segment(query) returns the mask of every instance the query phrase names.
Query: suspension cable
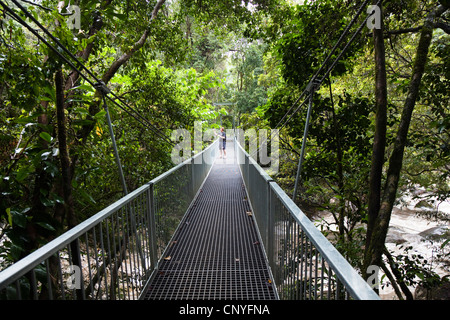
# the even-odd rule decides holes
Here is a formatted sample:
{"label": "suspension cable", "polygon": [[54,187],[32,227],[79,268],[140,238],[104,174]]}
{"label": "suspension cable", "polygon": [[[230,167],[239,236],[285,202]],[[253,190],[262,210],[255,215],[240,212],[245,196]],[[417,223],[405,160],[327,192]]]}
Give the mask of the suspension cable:
{"label": "suspension cable", "polygon": [[[314,94],[320,87],[323,81],[331,72],[360,32],[369,19],[375,12],[368,14],[362,23],[358,27],[344,47],[327,70],[321,79],[317,78],[324,69],[326,65],[351,28],[353,26],[365,7],[368,5],[369,0],[365,0],[359,8],[357,12],[345,29],[315,74],[311,77],[310,82],[287,112],[283,115],[282,119],[278,122],[275,128],[281,130],[304,105],[309,101],[311,102]],[[306,96],[304,100],[284,122],[283,121],[295,106],[301,99],[305,94]],[[376,5],[380,4],[382,0],[377,1]],[[258,145],[256,152],[261,148]],[[308,108],[309,114],[311,106]],[[267,136],[266,141],[267,143]]]}
{"label": "suspension cable", "polygon": [[[308,100],[309,94],[305,99],[303,103],[299,105],[287,120],[282,124],[282,122],[304,95],[310,92],[312,85],[316,86],[314,90],[315,92],[319,89],[322,82],[329,74],[334,68],[343,55],[359,33],[364,25],[367,21],[373,14],[368,15],[358,28],[353,34],[350,40],[346,44],[339,54],[335,59],[322,78],[323,79],[318,79],[319,74],[323,71],[326,65],[339,46],[343,41],[345,37],[349,32],[350,28],[353,26],[360,15],[370,0],[365,0],[361,5],[355,15],[350,22],[346,27],[337,41],[319,68],[316,72],[311,78],[308,86],[304,90],[299,97],[284,115],[281,120],[277,123],[276,128],[283,128],[297,112],[301,107],[305,105]],[[377,5],[382,1],[378,0]]]}
{"label": "suspension cable", "polygon": [[[173,147],[175,144],[159,132],[161,131],[151,123],[137,111],[128,104],[122,99],[108,89],[104,83],[99,79],[80,61],[43,26],[19,3],[15,0],[10,0],[22,10],[27,17],[28,17],[45,33],[65,52],[93,78],[94,78],[95,82],[91,81],[77,66],[52,45],[41,35],[17,14],[6,4],[1,0],[0,3],[9,15],[25,27],[34,35],[62,59],[85,80],[98,91],[100,85],[108,90],[105,95],[109,100],[140,123],[149,129],[167,143]],[[116,99],[132,111],[127,110],[116,101]],[[111,94],[115,99],[112,98],[108,95]]]}

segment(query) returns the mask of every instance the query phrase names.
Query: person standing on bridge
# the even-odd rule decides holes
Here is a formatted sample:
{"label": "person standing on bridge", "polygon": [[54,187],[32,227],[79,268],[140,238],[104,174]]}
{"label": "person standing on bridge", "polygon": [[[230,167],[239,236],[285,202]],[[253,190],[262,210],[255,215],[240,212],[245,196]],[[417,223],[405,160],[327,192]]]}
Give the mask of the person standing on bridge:
{"label": "person standing on bridge", "polygon": [[223,152],[223,157],[226,158],[226,134],[224,128],[225,127],[221,127],[220,132],[220,134],[214,133],[219,136],[219,142],[220,158],[222,158],[222,154]]}

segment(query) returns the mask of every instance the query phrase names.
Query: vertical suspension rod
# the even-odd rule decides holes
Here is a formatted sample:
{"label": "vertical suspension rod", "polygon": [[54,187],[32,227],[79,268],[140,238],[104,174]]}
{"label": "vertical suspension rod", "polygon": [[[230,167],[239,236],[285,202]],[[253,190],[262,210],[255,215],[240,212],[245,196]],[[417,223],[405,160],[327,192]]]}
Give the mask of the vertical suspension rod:
{"label": "vertical suspension rod", "polygon": [[108,107],[106,101],[106,95],[104,91],[101,91],[103,100],[104,108],[106,112],[106,116],[108,124],[110,134],[114,151],[116,163],[118,168],[118,170],[122,185],[124,194],[127,196],[128,192],[124,176],[120,159],[118,151],[114,133],[113,129],[110,115]]}
{"label": "vertical suspension rod", "polygon": [[[114,151],[115,157],[116,162],[123,189],[124,195],[128,195],[128,192],[124,176],[120,159],[118,151],[109,110],[106,101],[106,94],[109,93],[109,90],[104,83],[101,81],[94,86],[102,93],[103,102],[109,129],[110,134]],[[136,237],[136,242],[138,253],[140,257],[143,268],[146,269],[146,265],[142,249],[141,240],[139,235],[137,231],[137,225],[136,223],[134,210],[130,205],[130,215],[131,225],[133,232]]]}
{"label": "vertical suspension rod", "polygon": [[304,130],[301,152],[299,159],[298,167],[295,182],[294,190],[293,194],[292,199],[295,203],[295,201],[298,191],[297,192],[298,186],[299,180],[300,180],[302,164],[303,164],[304,155],[308,133],[311,113],[313,102],[313,97],[315,90],[315,83],[311,82],[310,85],[309,105],[308,107],[306,120]]}

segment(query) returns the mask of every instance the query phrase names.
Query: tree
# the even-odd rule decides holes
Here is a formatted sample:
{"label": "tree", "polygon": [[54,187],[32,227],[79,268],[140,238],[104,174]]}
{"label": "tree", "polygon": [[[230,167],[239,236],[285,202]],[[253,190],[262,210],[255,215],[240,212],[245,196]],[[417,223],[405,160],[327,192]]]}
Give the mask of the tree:
{"label": "tree", "polygon": [[[76,70],[12,19],[2,20],[0,39],[2,43],[0,54],[1,83],[0,88],[1,117],[0,122],[2,154],[0,217],[3,224],[0,235],[5,241],[0,253],[5,264],[16,261],[107,204],[121,194],[104,117],[102,93],[85,81]],[[251,19],[250,9],[235,0],[232,7],[221,3],[188,1],[168,2],[164,0],[123,2],[82,0],[77,3],[81,10],[81,29],[74,31],[67,28],[64,4],[60,13],[56,8],[57,1],[48,0],[39,4],[27,3],[27,9],[73,54],[94,74],[119,95],[128,105],[137,110],[147,118],[147,130],[142,130],[139,123],[124,110],[109,106],[127,184],[130,189],[164,171],[171,165],[168,157],[170,146],[160,136],[169,137],[170,130],[180,126],[192,128],[194,120],[215,117],[207,97],[208,91],[221,84],[221,79],[211,72],[199,73],[192,69],[184,67],[189,47],[182,29],[187,11],[200,20],[211,14],[220,14],[225,20]],[[47,38],[56,48],[56,43]],[[74,64],[85,73],[79,64]],[[31,16],[25,19],[31,23]]]}
{"label": "tree", "polygon": [[260,75],[264,72],[263,68],[262,53],[264,49],[264,45],[259,45],[255,43],[247,44],[245,40],[242,39],[236,43],[235,51],[232,58],[232,62],[234,63],[236,76],[235,78],[236,88],[236,94],[235,98],[236,102],[236,107],[238,114],[243,113],[251,113],[257,107],[266,103],[266,93],[264,88],[259,85],[258,81]]}
{"label": "tree", "polygon": [[[323,84],[333,83],[333,93],[324,86],[314,95],[313,121],[311,125],[307,151],[304,164],[302,197],[320,208],[332,209],[339,230],[338,247],[366,277],[367,266],[376,263],[386,269],[395,268],[394,257],[383,248],[391,212],[399,191],[399,183],[410,185],[419,181],[433,187],[435,193],[443,200],[449,189],[440,182],[448,176],[448,166],[443,165],[448,157],[446,138],[448,138],[447,120],[448,91],[446,65],[447,50],[441,39],[449,39],[442,33],[448,30],[445,19],[437,19],[443,13],[442,8],[436,11],[437,5],[421,1],[407,2],[386,2],[383,29],[377,30],[358,39],[331,75],[334,81],[322,80]],[[348,21],[351,11],[347,14],[330,16],[327,11],[343,4],[338,1],[316,1],[303,6],[284,7],[272,15],[265,29],[265,36],[273,41],[271,49],[279,58],[284,82],[272,89],[267,105],[261,108],[272,127],[279,125],[281,119],[294,104],[295,98],[299,96]],[[285,149],[284,162],[277,178],[288,192],[291,188],[291,184],[295,171],[300,139],[304,125],[305,110],[301,109],[291,119],[282,132],[280,143]],[[343,237],[348,231],[342,223],[343,217],[358,224],[367,223],[368,229],[363,242],[358,243],[362,238]],[[339,119],[339,114],[360,97],[368,99],[363,110],[372,112],[349,116],[345,119]],[[391,269],[390,277],[408,294],[402,283],[402,273]],[[352,155],[358,162],[346,162],[349,146],[358,151]],[[357,124],[360,118],[367,122],[356,131],[352,131],[350,122]],[[345,204],[357,209],[358,215],[343,211]],[[339,128],[344,128],[353,134],[347,142]],[[325,97],[334,98],[339,102],[339,107],[330,108],[331,100],[326,101]],[[433,42],[429,39],[433,29],[439,29],[439,35]],[[362,135],[364,143],[365,149],[355,149]],[[375,64],[367,64],[368,59],[375,51]],[[416,130],[408,138],[408,129],[411,125]],[[310,15],[308,11],[312,7],[319,18]],[[420,110],[420,118],[413,115],[413,109]],[[327,202],[335,195],[334,208]],[[414,59],[412,51],[417,46],[418,55]],[[410,172],[401,172],[405,162]],[[388,264],[382,264],[381,255],[388,259]],[[358,181],[358,188],[352,190],[353,182]],[[325,39],[326,32],[336,36]],[[401,37],[409,32],[417,36]],[[369,85],[375,83],[375,95]],[[367,40],[367,35],[373,39],[373,44]],[[432,64],[426,65],[426,59],[432,60]],[[349,189],[350,193],[337,191]],[[426,178],[420,173],[429,173]],[[308,209],[304,201],[301,206]],[[323,30],[324,25],[331,30]],[[334,118],[339,122],[329,121]],[[421,85],[425,80],[427,85]]]}
{"label": "tree", "polygon": [[[385,250],[384,245],[393,206],[396,198],[401,169],[402,169],[404,151],[407,141],[408,132],[414,107],[418,98],[421,80],[424,73],[433,34],[435,20],[449,8],[442,5],[439,5],[431,11],[425,19],[421,31],[415,57],[413,71],[402,113],[392,152],[389,158],[389,162],[384,189],[382,193],[380,184],[373,185],[372,188],[377,188],[372,194],[377,193],[377,198],[371,205],[368,211],[374,215],[369,218],[364,268],[370,265],[380,266],[382,263],[382,256]],[[382,124],[377,127],[377,134],[382,136],[386,126]],[[402,285],[403,292],[407,295],[407,298],[412,299],[412,296],[404,285]],[[384,113],[383,106],[378,105],[377,112]],[[379,170],[381,159],[375,162]],[[381,148],[376,151],[374,146],[374,152],[381,153]],[[374,35],[377,39],[381,38],[378,31],[378,35]],[[381,65],[383,61],[377,60],[377,64]],[[377,92],[378,97],[383,93]],[[378,176],[377,181],[382,177]],[[382,51],[378,53],[383,55]]]}

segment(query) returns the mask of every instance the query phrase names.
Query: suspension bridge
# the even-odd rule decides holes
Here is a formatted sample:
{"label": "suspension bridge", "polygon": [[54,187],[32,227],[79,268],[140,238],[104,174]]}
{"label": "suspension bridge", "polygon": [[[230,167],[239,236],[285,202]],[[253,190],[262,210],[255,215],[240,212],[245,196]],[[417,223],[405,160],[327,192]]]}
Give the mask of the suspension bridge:
{"label": "suspension bridge", "polygon": [[4,299],[105,299],[110,300],[133,299],[213,299],[255,300],[290,299],[378,299],[377,295],[352,267],[283,191],[245,151],[237,141],[228,142],[228,158],[218,158],[218,140],[203,151],[142,186],[11,266],[0,273],[0,296]]}
{"label": "suspension bridge", "polygon": [[[199,299],[272,300],[278,299],[321,300],[341,299],[378,300],[378,296],[356,271],[276,183],[245,150],[237,139],[228,142],[228,158],[218,158],[218,140],[201,152],[128,194],[122,175],[125,196],[109,206],[7,268],[0,272],[0,299],[36,299],[116,300]],[[6,13],[27,28],[86,81],[102,94],[114,147],[114,135],[108,113],[107,100],[131,115],[140,123],[167,141],[152,124],[111,91],[25,9],[17,1],[11,0],[49,37],[58,49],[0,0]],[[309,101],[308,113],[296,182],[296,188],[304,152],[313,95],[367,21],[369,14],[328,69],[327,64],[367,3],[367,0],[362,5],[305,90],[280,121],[276,128],[282,128],[303,105]],[[121,164],[116,150],[116,159],[120,172]]]}

